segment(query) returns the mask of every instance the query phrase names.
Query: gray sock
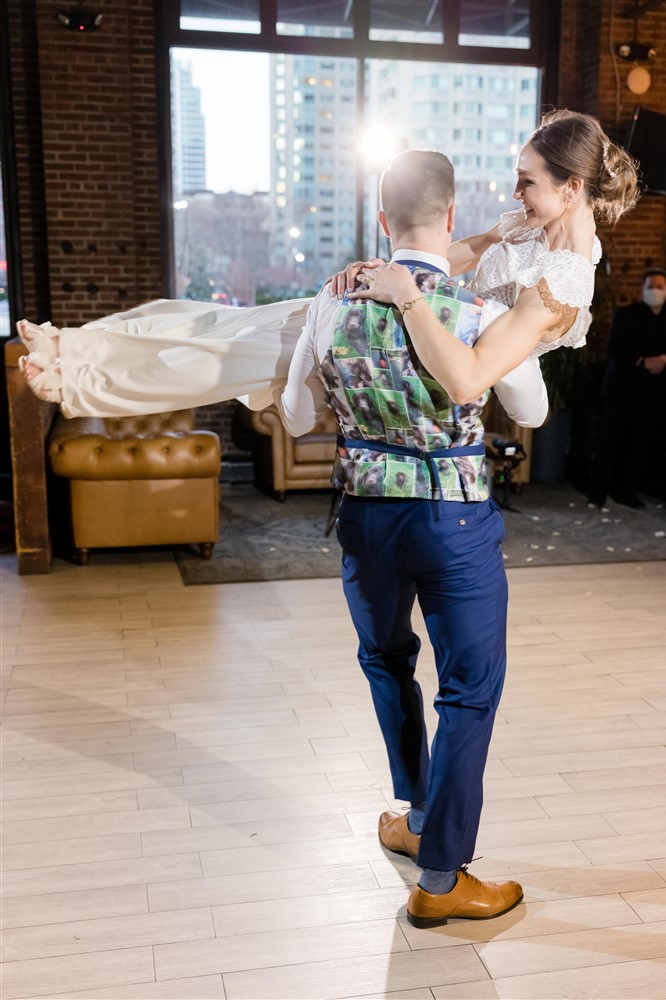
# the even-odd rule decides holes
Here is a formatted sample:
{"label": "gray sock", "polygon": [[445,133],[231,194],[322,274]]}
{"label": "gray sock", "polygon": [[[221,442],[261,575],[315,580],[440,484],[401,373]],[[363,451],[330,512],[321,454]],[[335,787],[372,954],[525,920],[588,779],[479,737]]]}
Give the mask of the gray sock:
{"label": "gray sock", "polygon": [[411,833],[417,835],[421,834],[425,815],[426,801],[412,804],[408,816],[408,827]]}
{"label": "gray sock", "polygon": [[438,870],[424,869],[419,879],[419,886],[427,892],[434,895],[440,895],[449,893],[455,887],[457,880],[457,871],[442,871]]}

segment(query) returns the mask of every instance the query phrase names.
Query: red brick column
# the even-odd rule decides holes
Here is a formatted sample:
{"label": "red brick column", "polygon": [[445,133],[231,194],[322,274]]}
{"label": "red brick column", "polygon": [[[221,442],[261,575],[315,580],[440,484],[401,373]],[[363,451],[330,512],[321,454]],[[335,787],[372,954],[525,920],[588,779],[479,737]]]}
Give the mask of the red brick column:
{"label": "red brick column", "polygon": [[[12,29],[12,70],[15,82],[16,151],[25,285],[25,313],[35,318],[50,318],[58,325],[77,325],[93,318],[161,295],[161,261],[153,0],[120,0],[99,5],[105,19],[99,31],[79,33],[65,29],[57,20],[61,0],[39,0],[38,4],[9,0]],[[33,46],[23,45],[27,35]]]}
{"label": "red brick column", "polygon": [[[631,4],[612,4],[609,0],[563,0],[559,93],[561,106],[597,115],[606,129],[623,141],[635,107],[640,106],[666,114],[666,11],[659,9],[643,14],[638,23],[638,40],[653,44],[658,54],[650,68],[652,84],[648,92],[640,97],[631,94],[626,85],[626,77],[631,65],[612,57],[611,50],[618,42],[633,39],[634,21],[621,16]],[[635,300],[639,295],[642,272],[648,267],[666,265],[666,196],[645,195],[635,210],[619,222],[615,228],[601,230],[599,235],[611,265],[613,291],[618,305]],[[611,21],[611,6],[615,14]]]}

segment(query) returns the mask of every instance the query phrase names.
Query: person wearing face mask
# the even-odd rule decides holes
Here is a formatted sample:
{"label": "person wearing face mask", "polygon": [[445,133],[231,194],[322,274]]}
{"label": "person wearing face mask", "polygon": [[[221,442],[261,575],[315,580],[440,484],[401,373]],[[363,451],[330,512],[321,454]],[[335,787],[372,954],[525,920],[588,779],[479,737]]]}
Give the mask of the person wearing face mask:
{"label": "person wearing face mask", "polygon": [[[637,509],[644,507],[644,502],[636,495],[639,489],[662,496],[666,495],[665,457],[655,456],[655,445],[661,448],[661,430],[666,421],[666,269],[653,268],[644,272],[641,301],[620,307],[615,312],[607,344],[608,360],[602,388],[603,413],[601,429],[602,435],[593,461],[589,505],[601,506],[609,495],[618,503]],[[636,421],[630,417],[640,414],[641,434],[636,434]]]}

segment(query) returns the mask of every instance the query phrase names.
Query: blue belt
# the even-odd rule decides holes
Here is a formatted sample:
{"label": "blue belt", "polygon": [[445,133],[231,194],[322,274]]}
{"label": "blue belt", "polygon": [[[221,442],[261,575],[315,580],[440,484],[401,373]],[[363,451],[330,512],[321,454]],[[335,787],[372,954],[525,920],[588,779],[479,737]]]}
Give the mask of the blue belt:
{"label": "blue belt", "polygon": [[345,438],[337,436],[337,445],[346,449],[359,449],[375,451],[388,454],[406,455],[417,458],[426,462],[430,473],[432,489],[439,491],[440,500],[443,496],[437,465],[433,459],[444,457],[452,458],[479,455],[485,455],[485,447],[484,443],[459,447],[453,446],[426,451],[413,447],[403,446],[375,440]]}

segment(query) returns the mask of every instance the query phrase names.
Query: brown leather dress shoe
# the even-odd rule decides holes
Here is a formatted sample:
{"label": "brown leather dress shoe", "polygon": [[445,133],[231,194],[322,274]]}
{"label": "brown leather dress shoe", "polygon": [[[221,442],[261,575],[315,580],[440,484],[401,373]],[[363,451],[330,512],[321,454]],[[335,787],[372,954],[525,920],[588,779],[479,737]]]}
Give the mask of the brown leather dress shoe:
{"label": "brown leather dress shoe", "polygon": [[511,881],[502,883],[482,882],[463,868],[458,871],[456,884],[450,893],[439,895],[430,894],[417,885],[412,889],[407,906],[407,918],[412,925],[421,928],[427,928],[446,924],[448,917],[474,919],[488,919],[506,912],[518,904],[523,899],[523,889],[518,883]]}
{"label": "brown leather dress shoe", "polygon": [[418,854],[420,842],[420,836],[410,832],[408,825],[408,813],[402,814],[396,812],[388,811],[381,814],[378,827],[379,839],[383,846],[391,851],[415,858]]}

